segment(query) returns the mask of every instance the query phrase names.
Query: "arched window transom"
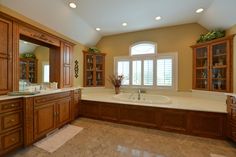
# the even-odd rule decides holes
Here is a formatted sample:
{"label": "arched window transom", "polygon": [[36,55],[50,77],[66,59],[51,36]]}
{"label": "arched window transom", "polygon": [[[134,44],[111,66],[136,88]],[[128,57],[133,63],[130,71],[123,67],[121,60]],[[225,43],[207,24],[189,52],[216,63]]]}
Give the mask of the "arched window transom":
{"label": "arched window transom", "polygon": [[149,55],[156,54],[156,47],[157,47],[155,43],[151,42],[141,42],[133,44],[130,48],[130,56],[139,55]]}

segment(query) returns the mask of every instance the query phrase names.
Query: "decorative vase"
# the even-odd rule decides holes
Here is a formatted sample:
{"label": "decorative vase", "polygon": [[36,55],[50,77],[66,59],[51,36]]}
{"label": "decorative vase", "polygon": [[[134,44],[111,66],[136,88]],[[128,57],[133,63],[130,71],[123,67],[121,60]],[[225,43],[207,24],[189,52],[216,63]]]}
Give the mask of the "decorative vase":
{"label": "decorative vase", "polygon": [[115,94],[119,94],[120,92],[120,87],[115,87]]}

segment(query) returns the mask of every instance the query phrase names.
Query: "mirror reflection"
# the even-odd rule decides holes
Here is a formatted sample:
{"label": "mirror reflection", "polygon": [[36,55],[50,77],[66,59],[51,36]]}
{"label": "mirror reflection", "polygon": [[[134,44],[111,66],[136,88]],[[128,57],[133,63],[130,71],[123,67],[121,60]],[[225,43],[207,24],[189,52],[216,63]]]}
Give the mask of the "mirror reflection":
{"label": "mirror reflection", "polygon": [[38,45],[27,41],[21,40],[20,41],[19,49],[20,57],[20,63],[19,61],[20,69],[20,80],[28,81],[29,83],[38,84],[46,82],[49,82],[49,78],[50,74],[49,69],[49,48],[44,46]]}

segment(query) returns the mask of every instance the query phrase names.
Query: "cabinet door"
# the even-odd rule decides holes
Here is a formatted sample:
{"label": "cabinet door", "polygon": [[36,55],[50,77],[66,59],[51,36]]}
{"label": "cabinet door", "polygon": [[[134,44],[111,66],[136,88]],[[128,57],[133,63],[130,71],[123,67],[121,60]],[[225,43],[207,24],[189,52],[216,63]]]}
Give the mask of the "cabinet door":
{"label": "cabinet door", "polygon": [[84,53],[84,86],[88,87],[90,86],[94,86],[94,76],[95,78],[94,73],[94,55],[90,54]]}
{"label": "cabinet door", "polygon": [[194,64],[193,62],[194,69],[193,74],[193,88],[203,90],[209,90],[209,76],[209,47],[207,46],[202,46],[194,49],[193,60]]}
{"label": "cabinet door", "polygon": [[8,21],[4,19],[0,18],[0,77],[0,96],[1,94],[5,94],[8,92],[12,90],[12,22]]}
{"label": "cabinet door", "polygon": [[211,45],[211,59],[210,57],[211,64],[210,71],[211,81],[210,79],[211,89],[209,90],[216,91],[224,92],[226,91],[230,92],[230,65],[230,53],[229,44],[230,46],[229,40],[225,40],[225,41],[218,42]]}
{"label": "cabinet door", "polygon": [[41,137],[48,133],[54,129],[55,129],[56,125],[56,105],[53,103],[46,103],[48,104],[42,105],[35,107],[34,112],[34,137],[35,141],[36,139]]}
{"label": "cabinet door", "polygon": [[64,99],[58,102],[57,103],[57,126],[59,127],[65,124],[70,121],[71,117],[71,100],[69,97],[68,99]]}
{"label": "cabinet door", "polygon": [[73,78],[72,69],[72,46],[68,44],[64,43],[63,44],[62,48],[63,50],[62,49],[63,57],[63,87],[71,87],[72,85],[72,76]]}

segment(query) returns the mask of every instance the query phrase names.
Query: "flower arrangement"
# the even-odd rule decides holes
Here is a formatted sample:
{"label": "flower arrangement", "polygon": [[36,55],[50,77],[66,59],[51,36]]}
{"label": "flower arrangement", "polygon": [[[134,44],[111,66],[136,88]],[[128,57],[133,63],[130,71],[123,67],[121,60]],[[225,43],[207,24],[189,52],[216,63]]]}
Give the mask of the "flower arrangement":
{"label": "flower arrangement", "polygon": [[110,76],[110,81],[113,85],[114,87],[118,87],[118,89],[121,85],[122,81],[124,78],[124,76],[122,75],[114,75]]}

